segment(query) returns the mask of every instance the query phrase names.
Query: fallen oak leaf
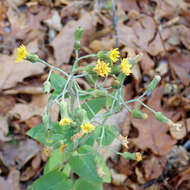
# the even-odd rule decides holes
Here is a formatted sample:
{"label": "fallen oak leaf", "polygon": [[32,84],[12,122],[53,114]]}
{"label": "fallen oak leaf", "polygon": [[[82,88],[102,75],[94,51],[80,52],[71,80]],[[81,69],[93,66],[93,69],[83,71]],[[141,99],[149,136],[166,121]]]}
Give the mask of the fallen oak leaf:
{"label": "fallen oak leaf", "polygon": [[[146,109],[142,109],[143,112],[147,113],[149,117],[145,120],[143,120],[143,126],[141,120],[133,118],[131,118],[131,121],[134,127],[138,129],[139,133],[138,137],[131,140],[139,147],[139,148],[144,150],[148,148],[149,148],[156,154],[161,156],[165,155],[170,151],[172,147],[176,142],[175,140],[171,138],[171,136],[167,134],[168,130],[169,130],[167,126],[163,124],[154,117],[151,112]],[[174,112],[174,111],[169,112],[165,110],[161,107],[161,98],[164,92],[164,87],[160,87],[155,89],[150,99],[148,100],[147,105],[156,110],[161,112],[168,117],[171,117]]]}
{"label": "fallen oak leaf", "polygon": [[169,65],[175,72],[181,81],[185,86],[188,86],[190,81],[189,75],[190,69],[190,54],[185,55],[180,53],[181,54],[175,54],[172,56],[168,58]]}
{"label": "fallen oak leaf", "polygon": [[[65,25],[67,26],[65,26],[51,43],[50,45],[53,47],[54,51],[54,55],[56,59],[56,65],[60,65],[63,63],[68,63],[69,61],[74,48],[74,33],[77,27],[79,26],[83,27],[84,33],[83,37],[84,36],[86,38],[89,34],[88,35],[89,31],[91,36],[94,30],[95,32],[96,17],[94,13],[92,12],[83,12],[82,14],[81,12],[81,17],[78,21],[74,21],[72,20]],[[85,33],[88,34],[86,36]]]}

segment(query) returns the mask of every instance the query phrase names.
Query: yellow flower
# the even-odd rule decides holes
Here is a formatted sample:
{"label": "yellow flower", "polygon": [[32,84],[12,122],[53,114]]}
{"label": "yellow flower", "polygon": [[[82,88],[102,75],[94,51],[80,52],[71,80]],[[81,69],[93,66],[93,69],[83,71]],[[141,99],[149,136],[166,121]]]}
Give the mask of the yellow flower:
{"label": "yellow flower", "polygon": [[123,58],[125,59],[122,59],[120,67],[121,71],[127,75],[130,75],[132,72],[132,64],[130,64],[128,58]]}
{"label": "yellow flower", "polygon": [[18,48],[17,47],[16,54],[15,62],[18,62],[16,63],[24,61],[27,57],[28,56],[28,52],[27,52],[25,47],[26,46],[22,45]]}
{"label": "yellow flower", "polygon": [[108,63],[104,63],[106,62],[100,60],[99,58],[95,67],[94,70],[95,71],[99,74],[99,75],[103,77],[108,75],[109,72],[111,72],[111,68],[110,68]]}
{"label": "yellow flower", "polygon": [[90,123],[85,123],[81,125],[82,130],[84,134],[87,134],[93,131],[94,130],[94,126]]}
{"label": "yellow flower", "polygon": [[142,156],[140,152],[136,152],[136,161],[138,162],[142,160]]}
{"label": "yellow flower", "polygon": [[69,125],[74,121],[72,119],[68,118],[64,118],[60,120],[59,125],[63,126],[68,125]]}
{"label": "yellow flower", "polygon": [[112,61],[113,62],[117,62],[118,61],[120,56],[120,51],[119,53],[118,48],[116,48],[114,49],[109,52],[109,56]]}

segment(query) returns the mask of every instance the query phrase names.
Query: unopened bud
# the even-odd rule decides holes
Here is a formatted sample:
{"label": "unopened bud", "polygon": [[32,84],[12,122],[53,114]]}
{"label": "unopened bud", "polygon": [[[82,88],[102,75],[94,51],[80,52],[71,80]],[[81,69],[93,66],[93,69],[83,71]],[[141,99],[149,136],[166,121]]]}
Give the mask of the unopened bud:
{"label": "unopened bud", "polygon": [[104,60],[108,62],[111,62],[111,60],[109,56],[109,52],[107,51],[100,51],[97,53],[97,57],[102,60]]}
{"label": "unopened bud", "polygon": [[68,114],[68,110],[67,103],[64,99],[63,97],[61,101],[59,104],[61,116],[61,118],[69,118]]}
{"label": "unopened bud", "polygon": [[147,119],[148,117],[148,115],[147,114],[140,111],[141,110],[133,109],[131,112],[132,117],[139,119]]}
{"label": "unopened bud", "polygon": [[167,118],[167,117],[162,114],[162,112],[155,112],[154,114],[157,120],[161,121],[161,122],[166,124],[169,125],[171,121],[171,120]]}
{"label": "unopened bud", "polygon": [[39,58],[38,55],[30,53],[29,53],[26,59],[29,61],[33,63],[38,62],[39,62]]}
{"label": "unopened bud", "polygon": [[74,46],[75,50],[79,50],[80,48],[80,41],[75,41]]}
{"label": "unopened bud", "polygon": [[76,29],[75,34],[75,41],[80,41],[82,38],[83,32],[83,28],[80,26]]}
{"label": "unopened bud", "polygon": [[49,93],[51,88],[51,83],[49,81],[45,81],[43,84],[43,87],[44,93]]}
{"label": "unopened bud", "polygon": [[117,89],[121,88],[121,85],[119,81],[118,80],[114,80],[112,83],[112,87],[113,89]]}
{"label": "unopened bud", "polygon": [[158,75],[156,75],[153,80],[149,83],[146,90],[149,91],[153,91],[156,87],[160,81],[161,79],[162,78]]}
{"label": "unopened bud", "polygon": [[124,152],[125,153],[121,153],[120,155],[125,158],[131,160],[136,160],[136,153]]}

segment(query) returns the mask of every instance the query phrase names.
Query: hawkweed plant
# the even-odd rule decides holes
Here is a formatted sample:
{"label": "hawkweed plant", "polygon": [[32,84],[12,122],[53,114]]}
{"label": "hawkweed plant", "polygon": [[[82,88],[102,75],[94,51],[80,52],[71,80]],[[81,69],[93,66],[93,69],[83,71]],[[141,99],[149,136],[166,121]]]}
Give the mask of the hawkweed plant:
{"label": "hawkweed plant", "polygon": [[[32,190],[42,190],[46,189],[59,190],[83,190],[87,189],[96,190],[102,190],[103,183],[111,183],[111,176],[109,170],[103,157],[99,152],[100,148],[105,148],[109,145],[116,139],[128,150],[128,138],[121,135],[116,126],[106,123],[110,116],[118,112],[124,108],[135,118],[144,120],[149,116],[138,109],[132,109],[128,103],[137,102],[152,112],[157,120],[171,127],[175,127],[179,128],[181,126],[175,124],[160,112],[157,112],[142,102],[141,99],[149,93],[153,91],[161,79],[158,75],[149,83],[144,93],[138,98],[126,101],[124,99],[123,83],[126,77],[132,73],[132,67],[136,64],[135,59],[127,58],[121,58],[118,48],[107,51],[100,51],[96,54],[92,54],[80,57],[79,56],[80,43],[83,31],[81,27],[78,27],[75,33],[75,60],[70,72],[68,73],[61,69],[52,65],[41,59],[36,55],[28,52],[23,44],[17,49],[15,62],[20,62],[27,60],[34,64],[39,62],[49,67],[49,75],[43,85],[44,89],[44,93],[49,94],[49,100],[45,107],[41,124],[29,130],[26,134],[44,145],[44,152],[49,158],[43,172],[43,176],[36,180],[29,189]],[[114,152],[127,159],[130,159],[138,162],[142,160],[142,155],[138,152]],[[58,104],[60,113],[60,121],[51,121],[51,108],[53,104]],[[94,58],[98,62],[94,65],[90,64],[83,67],[78,66],[79,61],[87,58]],[[78,85],[77,78],[85,77],[91,88],[84,90]],[[109,87],[105,86],[111,77],[112,83]],[[58,75],[54,71],[59,71],[62,75]],[[100,114],[99,111],[104,108],[104,112]]]}

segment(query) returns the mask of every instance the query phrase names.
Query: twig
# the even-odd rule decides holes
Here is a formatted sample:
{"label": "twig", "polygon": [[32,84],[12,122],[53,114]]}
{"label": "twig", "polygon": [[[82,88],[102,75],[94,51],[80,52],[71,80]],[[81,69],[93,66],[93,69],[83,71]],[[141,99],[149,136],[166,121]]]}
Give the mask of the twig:
{"label": "twig", "polygon": [[116,44],[116,48],[119,48],[118,31],[117,26],[117,19],[116,10],[116,6],[114,0],[112,0],[112,5],[113,17],[112,18],[114,30],[114,35]]}

